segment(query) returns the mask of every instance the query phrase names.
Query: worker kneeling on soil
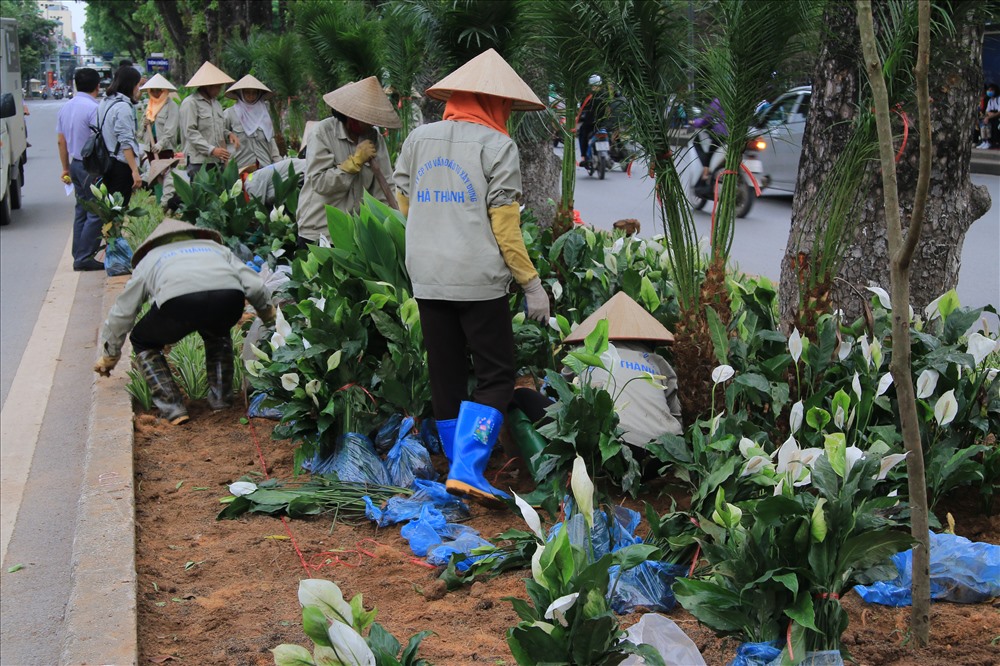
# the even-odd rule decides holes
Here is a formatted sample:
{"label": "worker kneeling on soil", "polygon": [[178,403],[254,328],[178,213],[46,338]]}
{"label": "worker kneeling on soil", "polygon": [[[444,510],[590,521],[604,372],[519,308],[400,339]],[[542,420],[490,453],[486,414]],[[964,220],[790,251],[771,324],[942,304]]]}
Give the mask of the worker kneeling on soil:
{"label": "worker kneeling on soil", "polygon": [[[680,403],[678,398],[676,373],[665,359],[654,352],[654,347],[674,341],[672,333],[624,292],[618,292],[574,330],[563,342],[568,348],[581,344],[603,318],[608,320],[608,340],[614,343],[615,352],[609,368],[613,390],[620,390],[615,406],[623,432],[622,439],[631,446],[643,449],[664,434],[683,435]],[[510,410],[511,433],[532,474],[537,471],[537,462],[532,464],[532,459],[546,444],[530,424],[543,424],[549,418],[545,410],[553,401],[540,393],[529,388],[517,388],[514,394],[514,409]],[[592,368],[589,381],[595,388],[609,384],[607,371]],[[644,380],[651,375],[657,378],[657,385]]]}
{"label": "worker kneeling on soil", "polygon": [[[209,391],[207,400],[214,411],[231,406],[234,359],[230,330],[243,315],[245,300],[249,300],[263,321],[268,324],[275,319],[275,308],[270,302],[270,294],[259,276],[223,245],[217,232],[166,218],[135,252],[132,261],[134,272],[109,313],[101,332],[100,342],[102,355],[93,370],[107,377],[119,360],[124,339],[129,334],[135,353],[135,365],[149,386],[160,416],[175,425],[188,421],[187,411],[162,352],[164,346],[175,343],[196,330],[204,341]],[[153,301],[150,310],[136,323],[136,318],[146,300]]]}

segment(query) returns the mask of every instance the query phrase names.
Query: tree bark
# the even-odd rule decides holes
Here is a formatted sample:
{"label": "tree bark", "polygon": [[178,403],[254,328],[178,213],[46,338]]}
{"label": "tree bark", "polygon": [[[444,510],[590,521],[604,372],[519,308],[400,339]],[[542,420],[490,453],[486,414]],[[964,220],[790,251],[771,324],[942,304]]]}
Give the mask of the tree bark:
{"label": "tree bark", "polygon": [[[977,115],[976,101],[982,86],[981,62],[984,24],[978,10],[972,6],[953,18],[956,32],[941,34],[935,41],[934,57],[930,64],[931,118],[934,152],[923,242],[916,252],[910,276],[911,302],[916,311],[957,284],[962,248],[968,227],[989,209],[990,199],[985,187],[973,185],[970,179],[971,148],[970,131]],[[788,328],[797,317],[798,292],[797,261],[810,261],[816,225],[824,220],[822,214],[809,218],[810,203],[836,160],[839,146],[844,144],[860,93],[861,56],[854,24],[856,12],[852,3],[832,2],[823,21],[828,27],[813,78],[813,95],[803,141],[791,229],[782,267],[779,295],[782,323]],[[854,239],[845,256],[832,296],[836,307],[842,308],[849,320],[861,314],[863,306],[855,288],[889,285],[889,256],[882,186],[874,164],[868,175]],[[906,105],[910,137],[897,165],[897,171],[904,228],[908,227],[918,172],[917,119],[913,104]],[[895,144],[898,151],[901,142],[902,122],[894,113]]]}
{"label": "tree bark", "polygon": [[[540,225],[550,227],[555,217],[555,202],[559,197],[560,164],[553,151],[551,136],[538,136],[536,131],[530,140],[518,139],[521,167],[523,196],[522,203],[533,212]],[[543,68],[538,62],[524,61],[522,64],[525,81],[536,90],[544,90],[547,84]]]}

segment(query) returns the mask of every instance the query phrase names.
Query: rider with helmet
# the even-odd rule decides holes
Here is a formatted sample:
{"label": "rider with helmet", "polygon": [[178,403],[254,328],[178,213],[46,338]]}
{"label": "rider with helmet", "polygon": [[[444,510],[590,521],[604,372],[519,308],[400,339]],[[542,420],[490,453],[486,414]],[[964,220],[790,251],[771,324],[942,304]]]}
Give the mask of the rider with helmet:
{"label": "rider with helmet", "polygon": [[589,76],[588,82],[591,91],[583,101],[577,118],[578,126],[578,140],[582,159],[579,166],[589,167],[589,142],[596,125],[607,120],[609,113],[609,99],[606,91],[602,86],[602,77],[596,74]]}

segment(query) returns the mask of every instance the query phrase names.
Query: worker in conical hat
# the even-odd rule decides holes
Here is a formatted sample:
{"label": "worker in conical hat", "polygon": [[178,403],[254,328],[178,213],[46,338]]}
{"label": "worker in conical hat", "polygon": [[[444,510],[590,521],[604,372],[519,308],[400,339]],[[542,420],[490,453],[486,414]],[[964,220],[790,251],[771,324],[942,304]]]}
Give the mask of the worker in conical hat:
{"label": "worker in conical hat", "polygon": [[[188,413],[162,352],[165,346],[175,343],[196,330],[204,341],[209,405],[214,410],[226,409],[232,405],[234,361],[231,330],[243,314],[248,299],[265,323],[274,322],[276,313],[268,291],[259,275],[241,261],[225,246],[216,231],[167,218],[163,220],[136,250],[131,261],[135,270],[107,316],[100,335],[101,356],[93,370],[107,377],[119,360],[126,335],[130,338],[135,355],[135,366],[150,387],[153,401],[161,417],[175,425],[188,421]],[[136,318],[147,300],[153,305],[137,323]]]}
{"label": "worker in conical hat", "polygon": [[331,205],[348,214],[358,213],[365,192],[388,204],[388,196],[379,185],[373,164],[384,174],[390,174],[391,166],[385,142],[376,128],[398,128],[402,124],[377,78],[373,76],[360,81],[349,83],[323,96],[323,100],[332,110],[332,116],[316,124],[310,132],[305,177],[298,204],[297,219],[300,246],[317,242],[320,236],[328,233],[325,205]]}
{"label": "worker in conical hat", "polygon": [[[673,341],[673,334],[639,304],[623,292],[618,292],[570,333],[563,341],[567,348],[580,345],[602,320],[608,320],[609,353],[602,357],[608,369],[592,368],[581,379],[596,387],[610,386],[615,395],[615,405],[623,440],[631,446],[643,449],[651,442],[666,434],[683,435],[676,374],[670,364],[654,350]],[[554,402],[550,398],[529,388],[517,388],[514,394],[515,409],[511,409],[510,426],[512,435],[529,470],[534,476],[540,461],[535,457],[545,445],[532,426],[545,424],[549,418],[544,410]]]}
{"label": "worker in conical hat", "polygon": [[[492,506],[507,495],[487,482],[484,472],[514,390],[515,368],[513,334],[507,292],[513,280],[524,290],[529,318],[547,321],[550,303],[527,253],[520,231],[521,178],[518,151],[506,128],[512,110],[542,110],[546,106],[498,53],[490,48],[425,91],[428,96],[446,102],[442,121],[417,127],[404,142],[393,175],[401,211],[407,216],[406,263],[418,305],[429,368],[433,410],[450,467],[446,489]],[[470,354],[477,386],[471,397],[467,393]]]}
{"label": "worker in conical hat", "polygon": [[226,91],[225,96],[236,100],[236,104],[224,111],[224,125],[226,132],[231,132],[236,135],[238,147],[233,158],[241,170],[250,168],[254,170],[267,166],[279,160],[281,156],[274,135],[274,128],[266,101],[274,95],[267,86],[251,75],[247,75],[238,81]]}
{"label": "worker in conical hat", "polygon": [[176,102],[171,99],[171,93],[176,91],[175,86],[161,74],[157,73],[139,88],[147,92],[149,100],[144,114],[142,136],[149,160],[172,158],[178,146],[180,119],[180,110]]}
{"label": "worker in conical hat", "polygon": [[231,157],[226,141],[238,148],[235,134],[225,132],[222,106],[217,99],[223,86],[234,82],[232,78],[210,62],[205,62],[185,86],[198,89],[183,100],[181,104],[181,136],[187,161],[187,170],[189,177],[193,178],[202,167],[214,168],[227,162]]}

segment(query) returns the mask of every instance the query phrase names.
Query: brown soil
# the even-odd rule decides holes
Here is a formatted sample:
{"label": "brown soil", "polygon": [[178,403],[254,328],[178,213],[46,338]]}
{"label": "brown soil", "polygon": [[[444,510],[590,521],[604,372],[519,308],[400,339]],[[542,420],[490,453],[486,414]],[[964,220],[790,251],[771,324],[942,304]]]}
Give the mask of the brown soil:
{"label": "brown soil", "polygon": [[[302,632],[296,586],[303,577],[324,577],[336,582],[348,598],[362,592],[366,608],[378,608],[378,621],[403,642],[417,631],[433,630],[419,654],[437,665],[513,664],[504,633],[518,620],[504,596],[526,597],[520,571],[446,595],[434,572],[413,558],[397,527],[377,529],[371,525],[334,524],[322,517],[284,522],[274,517],[253,515],[236,521],[217,521],[218,499],[228,495],[227,485],[245,474],[262,471],[250,425],[240,424],[240,409],[214,414],[194,403],[191,423],[174,428],[148,415],[137,416],[135,441],[139,648],[141,664],[174,663],[239,666],[274,663],[269,650],[281,643],[311,644]],[[913,651],[907,636],[908,610],[866,605],[852,594],[844,603],[851,617],[844,643],[859,664],[874,666],[1000,666],[1000,649],[990,643],[1000,636],[1000,609],[988,604],[969,606],[941,603],[933,607],[932,647]],[[719,639],[680,608],[669,614],[692,638],[712,666],[726,663],[735,654],[735,641]],[[289,443],[270,440],[271,422],[255,419],[253,423],[269,473],[283,479],[291,476],[292,452]],[[984,517],[975,508],[951,504],[959,534],[1000,543],[1000,516]],[[523,526],[519,517],[504,511],[491,512],[472,505],[471,525],[487,539],[508,528]],[[503,483],[521,485],[508,469],[501,472]],[[491,481],[502,460],[498,454],[488,475]],[[640,619],[639,613],[622,618],[626,626]],[[295,550],[301,550],[308,572]]]}

